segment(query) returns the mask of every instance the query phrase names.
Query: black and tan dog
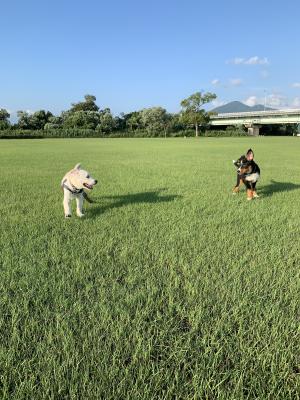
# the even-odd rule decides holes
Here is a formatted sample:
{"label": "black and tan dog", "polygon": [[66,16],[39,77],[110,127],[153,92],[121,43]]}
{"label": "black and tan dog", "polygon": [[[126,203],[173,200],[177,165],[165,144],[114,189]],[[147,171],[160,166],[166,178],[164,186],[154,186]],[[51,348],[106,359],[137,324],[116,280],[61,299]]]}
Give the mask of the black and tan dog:
{"label": "black and tan dog", "polygon": [[[247,200],[251,200],[259,197],[256,192],[256,184],[260,177],[260,169],[258,165],[254,162],[253,157],[253,150],[249,149],[246,156],[244,155],[240,157],[237,161],[234,161],[234,165],[238,168],[237,171],[237,183],[233,190],[234,194],[238,193],[242,182],[245,185],[247,190]],[[250,157],[248,156],[250,153]],[[252,157],[251,155],[252,152]]]}

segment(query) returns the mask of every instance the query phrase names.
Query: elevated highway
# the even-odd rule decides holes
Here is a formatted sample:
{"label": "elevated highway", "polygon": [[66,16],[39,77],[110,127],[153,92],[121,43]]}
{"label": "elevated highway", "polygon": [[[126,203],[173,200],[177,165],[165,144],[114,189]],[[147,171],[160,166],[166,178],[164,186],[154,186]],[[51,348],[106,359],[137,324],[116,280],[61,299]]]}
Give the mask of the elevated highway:
{"label": "elevated highway", "polygon": [[251,135],[259,135],[259,130],[261,125],[274,124],[300,124],[300,109],[287,109],[285,110],[278,110],[250,112],[226,113],[221,113],[216,115],[212,115],[210,119],[210,124],[214,126],[224,126],[243,125],[248,128],[248,133]]}

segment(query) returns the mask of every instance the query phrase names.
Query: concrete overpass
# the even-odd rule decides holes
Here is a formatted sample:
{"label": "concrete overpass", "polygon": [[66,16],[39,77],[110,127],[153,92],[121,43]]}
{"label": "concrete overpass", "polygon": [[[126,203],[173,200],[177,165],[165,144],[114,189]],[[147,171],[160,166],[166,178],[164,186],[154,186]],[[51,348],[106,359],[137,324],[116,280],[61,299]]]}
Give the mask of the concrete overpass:
{"label": "concrete overpass", "polygon": [[261,125],[274,124],[300,124],[300,109],[287,109],[285,110],[277,110],[249,112],[227,113],[222,113],[210,116],[210,124],[214,126],[224,126],[243,125],[248,128],[249,135],[259,135],[259,130],[261,127]]}

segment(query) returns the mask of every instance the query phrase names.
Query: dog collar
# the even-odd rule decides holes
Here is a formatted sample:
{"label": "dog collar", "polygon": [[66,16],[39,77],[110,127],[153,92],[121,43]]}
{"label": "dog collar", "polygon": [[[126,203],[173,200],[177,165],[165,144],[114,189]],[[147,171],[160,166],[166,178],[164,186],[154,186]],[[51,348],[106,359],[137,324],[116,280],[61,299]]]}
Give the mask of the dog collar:
{"label": "dog collar", "polygon": [[65,188],[73,194],[79,194],[83,192],[83,189],[80,189],[76,188],[71,182],[70,184],[72,188],[71,190],[65,183],[65,182],[64,180],[62,187]]}

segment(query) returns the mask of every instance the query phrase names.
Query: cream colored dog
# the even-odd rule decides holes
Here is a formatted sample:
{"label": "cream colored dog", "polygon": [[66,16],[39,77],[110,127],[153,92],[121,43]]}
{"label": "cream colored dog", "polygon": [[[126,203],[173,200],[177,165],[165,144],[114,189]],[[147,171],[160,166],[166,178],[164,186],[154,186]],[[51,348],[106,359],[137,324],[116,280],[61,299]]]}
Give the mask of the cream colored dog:
{"label": "cream colored dog", "polygon": [[94,185],[97,184],[97,180],[91,177],[88,172],[82,169],[80,164],[78,164],[65,175],[61,182],[61,186],[63,190],[64,194],[64,199],[63,204],[64,208],[65,218],[71,218],[71,200],[76,198],[76,212],[78,217],[83,217],[84,215],[82,207],[83,207],[83,201],[85,198],[88,202],[92,202],[88,197],[84,190],[92,190]]}

